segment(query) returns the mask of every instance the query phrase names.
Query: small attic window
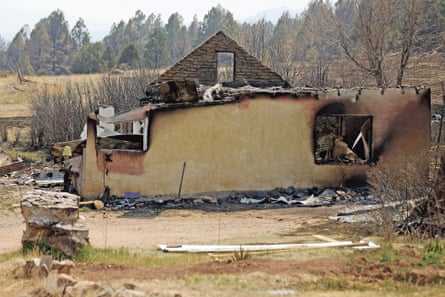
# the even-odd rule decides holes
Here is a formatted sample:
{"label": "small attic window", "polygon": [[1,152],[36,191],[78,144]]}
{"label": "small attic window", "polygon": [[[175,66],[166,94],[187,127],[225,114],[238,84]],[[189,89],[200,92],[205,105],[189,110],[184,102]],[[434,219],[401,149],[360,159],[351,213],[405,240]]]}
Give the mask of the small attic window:
{"label": "small attic window", "polygon": [[218,82],[230,82],[234,81],[235,59],[234,53],[228,52],[218,52],[217,55],[217,78]]}

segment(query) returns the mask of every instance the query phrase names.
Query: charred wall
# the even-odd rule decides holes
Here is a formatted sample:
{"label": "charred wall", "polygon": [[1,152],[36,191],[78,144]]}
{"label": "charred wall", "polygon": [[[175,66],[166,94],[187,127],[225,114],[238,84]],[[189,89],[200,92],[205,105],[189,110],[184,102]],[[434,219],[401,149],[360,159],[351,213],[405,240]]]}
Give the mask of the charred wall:
{"label": "charred wall", "polygon": [[[379,91],[362,91],[359,97],[327,93],[312,97],[300,98],[285,96],[272,97],[263,95],[253,98],[242,98],[237,102],[221,105],[207,105],[196,107],[152,110],[150,114],[149,145],[147,152],[111,151],[112,161],[108,167],[104,166],[104,154],[111,152],[96,146],[96,139],[89,134],[84,159],[83,197],[95,197],[102,192],[105,183],[110,187],[113,194],[120,195],[128,191],[139,192],[143,194],[177,194],[183,163],[187,162],[182,193],[194,193],[236,190],[265,190],[278,187],[294,186],[298,188],[337,186],[348,180],[366,177],[366,172],[375,168],[366,164],[316,164],[314,157],[314,126],[317,115],[335,113],[372,116],[372,134],[373,148],[378,154],[377,166],[388,166],[411,155],[419,154],[429,146],[429,90],[423,90],[418,94],[412,89],[403,92],[399,90],[388,90],[383,94]],[[89,133],[95,131],[90,127]]]}

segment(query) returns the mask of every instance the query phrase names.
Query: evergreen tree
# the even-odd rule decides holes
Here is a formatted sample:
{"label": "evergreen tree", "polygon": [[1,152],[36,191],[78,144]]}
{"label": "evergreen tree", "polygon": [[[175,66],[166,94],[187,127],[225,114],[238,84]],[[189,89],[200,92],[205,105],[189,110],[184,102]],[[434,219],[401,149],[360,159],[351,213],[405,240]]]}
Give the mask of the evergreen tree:
{"label": "evergreen tree", "polygon": [[118,24],[114,23],[113,24],[109,35],[105,36],[103,40],[104,45],[112,47],[115,53],[116,54],[120,52],[123,47],[129,43],[127,38],[125,36],[125,27],[126,25],[124,21],[120,21]]}
{"label": "evergreen tree", "polygon": [[104,51],[102,43],[96,42],[97,43],[88,44],[84,45],[80,51],[76,54],[73,60],[71,67],[71,71],[75,73],[96,73],[102,71],[103,61],[104,63],[103,57]]}
{"label": "evergreen tree", "polygon": [[118,63],[121,64],[125,64],[131,67],[135,67],[138,64],[139,60],[139,56],[137,50],[134,45],[135,44],[130,43],[123,49],[121,54],[120,55]]}
{"label": "evergreen tree", "polygon": [[72,28],[71,32],[71,36],[74,44],[74,48],[76,52],[80,51],[83,46],[89,43],[90,43],[90,35],[83,19],[79,18],[74,27]]}
{"label": "evergreen tree", "polygon": [[168,58],[170,62],[176,61],[183,57],[185,49],[181,46],[181,42],[186,36],[180,34],[185,33],[182,31],[183,23],[183,17],[177,13],[173,13],[169,18],[167,23],[165,27],[165,31],[166,33],[169,52],[169,56]]}
{"label": "evergreen tree", "polygon": [[64,17],[63,11],[57,10],[50,14],[50,16],[46,19],[49,38],[50,40],[50,51],[51,61],[51,71],[56,74],[64,72],[65,67],[69,65],[72,54],[73,44],[68,28],[68,24]]}
{"label": "evergreen tree", "polygon": [[174,62],[175,62],[187,55],[192,49],[192,44],[189,37],[187,28],[186,26],[182,26],[180,30],[180,37],[178,38],[176,46],[177,46],[177,50],[176,55],[177,53],[177,58]]}
{"label": "evergreen tree", "polygon": [[200,30],[200,23],[199,23],[197,15],[194,15],[193,20],[188,29],[188,34],[191,45],[191,47],[195,47],[199,44],[200,40],[199,38]]}
{"label": "evergreen tree", "polygon": [[219,4],[215,7],[212,7],[209,12],[205,15],[200,31],[200,41],[202,41],[219,31],[223,31],[227,34],[233,36],[236,31],[238,26],[236,22],[233,17],[233,14],[229,11],[225,9]]}
{"label": "evergreen tree", "polygon": [[105,49],[105,50],[102,57],[102,61],[104,69],[104,70],[109,71],[115,66],[116,62],[116,56],[113,49],[109,46],[108,45]]}
{"label": "evergreen tree", "polygon": [[141,53],[143,52],[144,46],[147,41],[148,35],[146,28],[146,22],[147,18],[145,14],[141,10],[137,10],[135,14],[129,21],[126,28],[126,32],[130,32],[131,37],[129,37],[129,41],[134,44],[138,52]]}
{"label": "evergreen tree", "polygon": [[51,69],[51,46],[47,28],[47,22],[42,18],[35,26],[31,33],[30,39],[26,42],[27,53],[29,57],[30,62],[34,70],[37,74],[41,74],[48,73]]}
{"label": "evergreen tree", "polygon": [[25,73],[32,72],[32,68],[27,67],[30,66],[29,63],[28,57],[26,53],[25,45],[27,40],[27,37],[25,32],[25,28],[22,28],[15,36],[13,39],[6,52],[6,57],[8,68],[11,70],[15,70],[19,68]]}
{"label": "evergreen tree", "polygon": [[168,44],[167,38],[165,32],[161,29],[154,29],[150,35],[144,51],[144,62],[149,66],[155,69],[165,66],[167,62]]}

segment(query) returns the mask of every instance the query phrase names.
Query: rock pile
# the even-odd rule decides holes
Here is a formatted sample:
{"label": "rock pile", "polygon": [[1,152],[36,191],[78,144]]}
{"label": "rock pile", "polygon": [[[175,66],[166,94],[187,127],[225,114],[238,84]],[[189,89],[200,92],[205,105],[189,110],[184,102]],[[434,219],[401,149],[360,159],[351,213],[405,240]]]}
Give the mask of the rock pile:
{"label": "rock pile", "polygon": [[26,223],[26,228],[22,237],[22,244],[24,248],[33,247],[42,244],[46,245],[52,249],[59,249],[67,255],[72,255],[78,250],[88,243],[88,230],[85,225],[85,218],[79,215],[79,205],[80,197],[76,195],[65,193],[40,190],[33,190],[24,194],[21,200],[21,211]]}
{"label": "rock pile", "polygon": [[56,297],[60,296],[69,297],[81,297],[85,296],[104,297],[147,297],[146,293],[135,289],[136,285],[130,283],[126,283],[122,285],[116,285],[104,284],[97,282],[76,279],[74,276],[70,275],[71,269],[75,267],[75,264],[69,260],[58,261],[53,259],[49,256],[44,256],[41,258],[35,258],[30,260],[18,259],[17,262],[18,265],[13,273],[14,278],[30,278],[34,280],[41,280],[41,284],[19,297]]}

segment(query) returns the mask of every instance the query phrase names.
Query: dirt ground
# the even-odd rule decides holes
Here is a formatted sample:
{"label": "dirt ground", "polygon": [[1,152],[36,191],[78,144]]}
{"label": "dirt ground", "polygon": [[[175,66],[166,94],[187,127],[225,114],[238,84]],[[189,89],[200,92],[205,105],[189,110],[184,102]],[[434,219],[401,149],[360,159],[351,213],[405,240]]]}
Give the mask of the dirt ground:
{"label": "dirt ground", "polygon": [[[300,259],[296,256],[289,258],[253,256],[247,260],[237,261],[225,258],[218,260],[209,257],[206,263],[173,265],[148,268],[98,263],[77,263],[71,274],[75,279],[92,281],[113,286],[120,284],[130,284],[150,296],[285,296],[320,296],[324,294],[318,288],[312,289],[310,285],[322,279],[334,279],[333,284],[326,280],[330,294],[324,296],[374,296],[374,289],[368,292],[349,290],[348,284],[355,281],[365,284],[383,284],[390,278],[397,282],[398,278],[409,279],[409,283],[415,286],[423,286],[440,283],[445,280],[445,270],[435,267],[410,271],[410,275],[400,275],[395,273],[402,266],[411,267],[410,259],[403,262],[375,265],[369,262],[365,256],[356,258],[352,267],[350,259],[332,254],[317,255],[316,252],[308,251],[311,256]],[[335,214],[342,206],[303,208],[299,207],[275,209],[216,212],[208,212],[201,210],[164,210],[159,213],[136,211],[111,211],[81,210],[81,215],[85,217],[89,230],[91,245],[98,248],[113,247],[126,247],[139,252],[162,253],[156,250],[156,244],[241,244],[297,242],[321,242],[313,235],[318,234],[341,240],[354,240],[363,239],[363,234],[357,233],[354,238],[350,238],[353,232],[342,232],[349,226],[335,224],[329,221],[328,217]],[[16,251],[21,248],[21,236],[25,226],[18,205],[14,209],[0,212],[0,254]],[[13,279],[11,273],[13,266],[3,263],[0,268],[0,296],[20,296],[43,285],[37,281]],[[298,289],[308,286],[303,295],[297,294]],[[441,296],[435,294],[434,288],[431,296]],[[379,251],[368,251],[371,255]],[[344,282],[337,279],[343,280],[343,275],[347,276]],[[403,296],[389,294],[387,296]]]}
{"label": "dirt ground", "polygon": [[[309,251],[283,256],[251,256],[248,260],[234,261],[231,257],[218,259],[209,256],[203,263],[163,265],[149,268],[123,265],[113,265],[96,262],[86,263],[76,263],[70,274],[78,281],[92,281],[114,287],[129,284],[149,296],[195,296],[209,297],[248,296],[375,296],[376,288],[391,280],[390,284],[412,285],[423,287],[408,296],[422,296],[415,294],[430,284],[445,283],[445,269],[437,267],[411,269],[414,259],[418,259],[418,255],[409,254],[404,261],[376,265],[367,258],[372,254],[379,256],[378,249],[352,259],[344,256],[343,252],[323,252]],[[160,258],[172,257],[156,249],[156,244],[241,244],[318,242],[323,241],[319,235],[338,240],[353,240],[367,239],[365,230],[352,231],[351,225],[335,223],[328,219],[345,206],[338,205],[326,207],[287,207],[271,209],[231,210],[217,211],[171,209],[159,211],[143,210],[122,211],[81,209],[80,215],[85,217],[91,245],[97,248],[116,248],[123,247]],[[0,209],[0,255],[21,250],[21,238],[25,225],[19,206],[20,195],[30,188],[14,186],[10,181],[0,180],[0,187],[4,187],[0,199],[7,199],[9,207]],[[14,262],[0,263],[0,297],[34,296],[41,295],[23,295],[43,286],[46,282],[13,277]],[[430,296],[441,296],[441,292],[436,295],[437,286],[427,290]],[[392,288],[386,296],[405,296],[405,294],[392,293]],[[399,272],[402,268],[410,273],[404,275]],[[354,287],[356,282],[361,284],[357,291]]]}
{"label": "dirt ground", "polygon": [[[254,210],[235,212],[207,212],[200,210],[165,210],[155,215],[151,213],[114,211],[81,210],[80,214],[85,217],[89,231],[91,245],[98,248],[115,247],[125,247],[139,249],[153,249],[158,244],[235,244],[292,242],[299,234],[293,234],[296,230],[306,225],[315,225],[328,222],[328,216],[335,214],[339,207],[321,207],[319,208],[291,208],[260,210]],[[21,249],[21,238],[25,225],[18,206],[13,211],[4,212],[0,216],[0,254]]]}

